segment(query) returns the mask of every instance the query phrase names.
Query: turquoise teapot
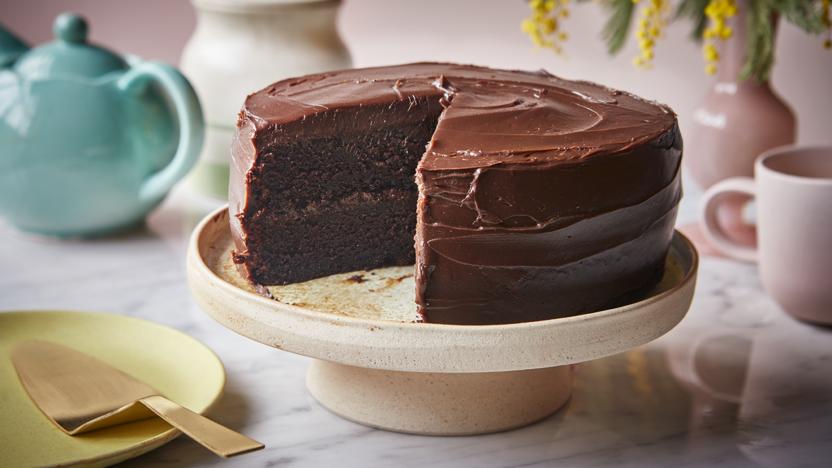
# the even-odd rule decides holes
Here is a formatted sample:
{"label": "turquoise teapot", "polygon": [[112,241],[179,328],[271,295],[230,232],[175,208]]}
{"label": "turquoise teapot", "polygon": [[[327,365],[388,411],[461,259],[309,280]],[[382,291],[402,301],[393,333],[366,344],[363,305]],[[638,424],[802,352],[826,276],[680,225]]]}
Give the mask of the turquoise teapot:
{"label": "turquoise teapot", "polygon": [[54,24],[55,41],[30,50],[17,38],[0,26],[0,215],[21,230],[58,237],[83,237],[105,235],[140,223],[148,213],[163,200],[167,193],[195,164],[203,142],[204,122],[200,105],[192,87],[176,69],[165,64],[124,57],[87,42],[87,24],[82,17],[66,13],[57,17]]}

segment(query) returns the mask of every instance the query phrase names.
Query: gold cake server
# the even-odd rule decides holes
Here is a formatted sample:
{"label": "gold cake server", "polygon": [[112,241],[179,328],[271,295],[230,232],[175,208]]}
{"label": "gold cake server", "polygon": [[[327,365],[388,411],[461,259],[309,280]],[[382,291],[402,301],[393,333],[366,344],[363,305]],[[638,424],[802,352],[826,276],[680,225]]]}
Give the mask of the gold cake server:
{"label": "gold cake server", "polygon": [[36,340],[28,340],[17,344],[12,351],[12,362],[27,393],[44,414],[67,434],[75,435],[106,427],[158,416],[219,456],[227,457],[261,449],[264,445],[185,408],[161,395],[159,391],[127,374],[84,353],[55,343]]}

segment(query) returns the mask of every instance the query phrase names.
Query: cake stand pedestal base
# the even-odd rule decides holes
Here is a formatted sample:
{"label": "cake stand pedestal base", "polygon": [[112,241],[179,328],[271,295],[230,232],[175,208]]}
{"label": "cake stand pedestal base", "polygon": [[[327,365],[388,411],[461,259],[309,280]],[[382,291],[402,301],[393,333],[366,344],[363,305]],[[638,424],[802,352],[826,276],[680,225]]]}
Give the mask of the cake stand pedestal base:
{"label": "cake stand pedestal base", "polygon": [[315,399],[334,413],[354,422],[377,428],[399,432],[427,435],[466,435],[492,433],[522,427],[550,416],[568,401],[573,388],[573,369],[572,365],[529,370],[477,373],[429,373],[392,371],[356,367],[315,359],[307,374],[307,387]]}

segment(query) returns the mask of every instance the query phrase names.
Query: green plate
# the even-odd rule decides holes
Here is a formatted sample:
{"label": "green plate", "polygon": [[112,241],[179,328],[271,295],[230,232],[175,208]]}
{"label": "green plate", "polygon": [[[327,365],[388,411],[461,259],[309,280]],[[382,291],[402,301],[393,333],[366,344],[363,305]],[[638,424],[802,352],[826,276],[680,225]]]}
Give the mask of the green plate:
{"label": "green plate", "polygon": [[53,425],[31,401],[20,384],[10,359],[10,349],[19,341],[30,339],[46,340],[65,345],[93,356],[149,384],[171,399],[196,412],[203,413],[220,398],[225,382],[225,373],[222,363],[212,351],[196,340],[176,330],[147,321],[115,314],[53,311],[0,312],[0,439],[3,447],[0,451],[0,466],[16,467],[22,466],[68,465],[107,466],[134,457],[160,446],[178,436],[179,432],[160,419],[151,419],[100,430],[78,436],[69,436]]}

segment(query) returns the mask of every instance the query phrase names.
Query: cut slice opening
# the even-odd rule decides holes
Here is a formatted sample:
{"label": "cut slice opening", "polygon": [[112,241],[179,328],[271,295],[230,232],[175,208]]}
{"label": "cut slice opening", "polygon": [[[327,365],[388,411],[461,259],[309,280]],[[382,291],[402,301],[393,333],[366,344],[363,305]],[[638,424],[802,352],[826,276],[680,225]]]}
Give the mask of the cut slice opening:
{"label": "cut slice opening", "polygon": [[[296,128],[281,130],[296,137],[286,138],[266,133],[273,142],[257,141],[262,153],[249,172],[250,192],[246,217],[248,253],[246,261],[251,279],[258,284],[281,285],[354,270],[413,264],[418,189],[414,179],[417,165],[423,156],[443,110],[438,97],[425,97],[368,107],[361,114],[373,115],[374,122],[356,122],[355,118],[345,121],[337,109],[319,113],[312,119],[295,123]],[[320,119],[333,121],[331,133],[304,139],[304,126],[321,128]]]}

